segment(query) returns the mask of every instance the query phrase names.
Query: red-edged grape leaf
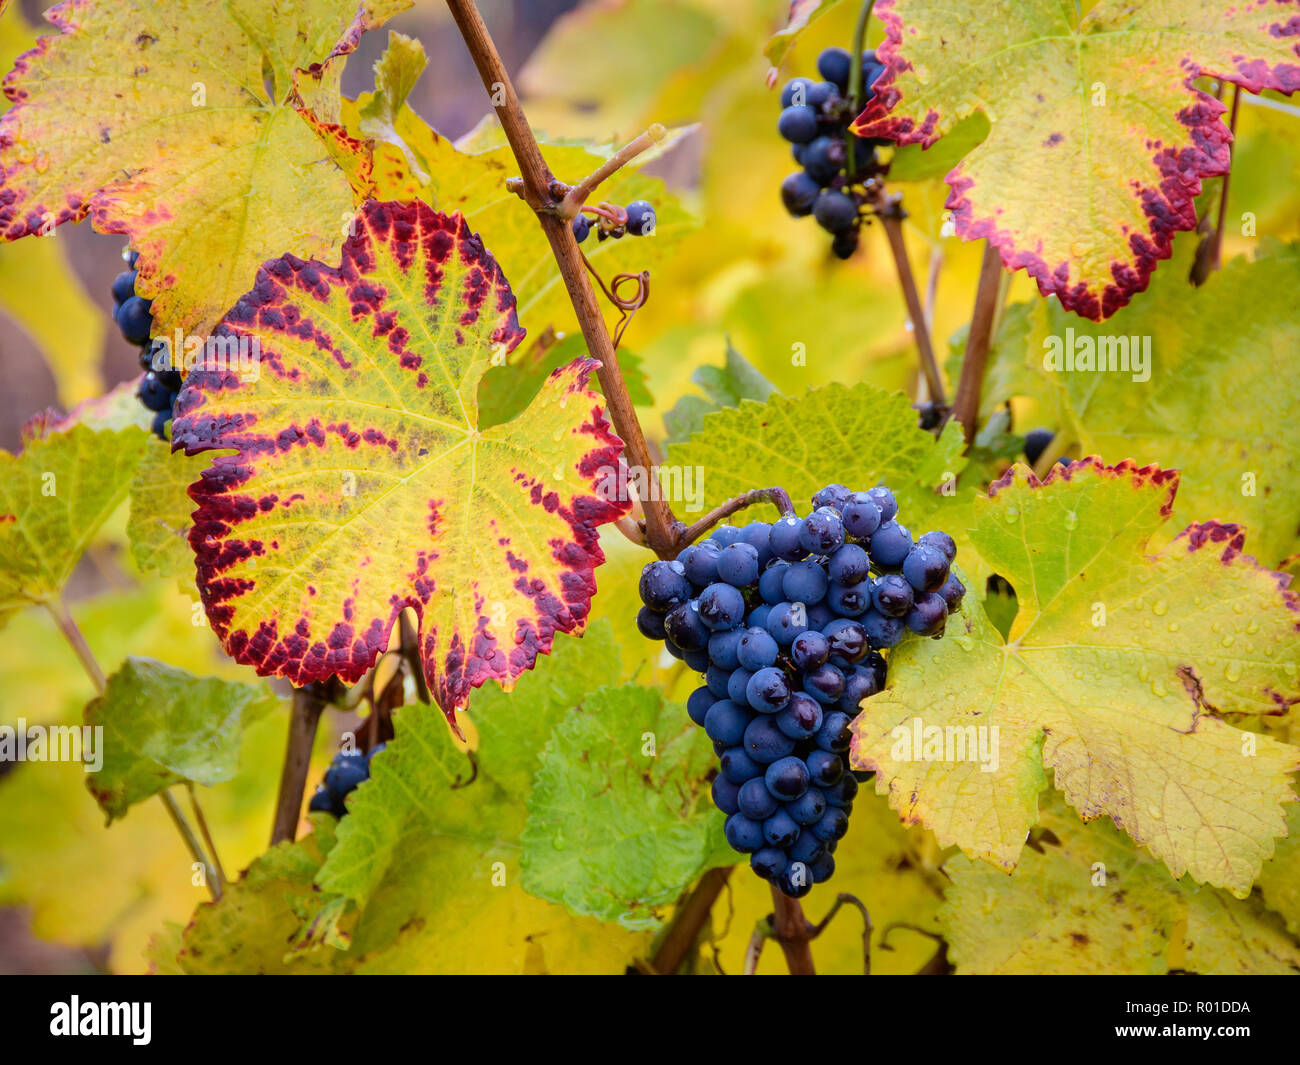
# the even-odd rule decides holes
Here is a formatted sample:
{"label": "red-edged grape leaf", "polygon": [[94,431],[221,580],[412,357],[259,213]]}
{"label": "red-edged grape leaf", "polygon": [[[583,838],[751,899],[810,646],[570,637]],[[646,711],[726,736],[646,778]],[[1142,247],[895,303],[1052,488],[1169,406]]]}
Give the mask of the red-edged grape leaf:
{"label": "red-edged grape leaf", "polygon": [[970,541],[988,567],[1007,578],[1018,594],[1019,610],[1005,641],[971,595],[941,640],[908,640],[891,653],[889,688],[864,702],[852,747],[855,767],[877,770],[877,787],[908,822],[923,822],[945,844],[1009,870],[1016,865],[1050,769],[1066,800],[1087,821],[1106,814],[1179,876],[1185,873],[1244,897],[1285,828],[1285,804],[1294,801],[1291,774],[1300,764],[1300,749],[1226,724],[1235,716],[1276,714],[1300,699],[1296,660],[1300,602],[1287,577],[1263,569],[1241,551],[1241,532],[1215,521],[1189,527],[1157,551],[1151,545],[1166,530],[1177,482],[1175,472],[1125,463],[1110,468],[1085,458],[1039,482],[1019,464],[976,505]]}
{"label": "red-edged grape leaf", "polygon": [[1068,309],[1101,321],[1145,288],[1158,261],[1169,257],[1173,234],[1196,226],[1194,202],[1203,178],[1227,173],[1231,135],[1221,118],[1226,106],[1192,85],[1203,74],[1255,91],[1300,89],[1300,17],[1293,2],[1218,0],[1104,0],[1087,10],[1055,0],[1003,0],[977,5],[882,0],[875,8],[888,33],[877,53],[888,68],[855,129],[862,134],[929,146],[976,110],[988,116],[992,131],[946,178],[952,190],[948,200],[959,236],[990,239],[1010,269],[1026,269],[1044,294],[1055,293]]}
{"label": "red-edged grape leaf", "polygon": [[[336,254],[358,197],[339,155],[366,150],[317,118],[296,94],[295,73],[351,52],[364,32],[409,5],[409,0],[309,0],[269,8],[257,0],[113,0],[66,0],[47,13],[59,31],[19,58],[3,87],[14,105],[0,120],[0,236],[9,241],[89,216],[98,231],[126,234],[140,254],[137,291],[152,298],[158,333],[205,332],[246,291],[260,263],[289,249],[307,256]],[[368,171],[369,157],[359,160],[354,172]]]}
{"label": "red-edged grape leaf", "polygon": [[230,654],[264,674],[281,674],[300,684],[335,674],[355,682],[385,648],[394,619],[409,604],[421,617],[420,645],[429,685],[448,716],[488,677],[508,685],[550,647],[554,632],[581,632],[594,590],[594,568],[603,560],[596,529],[628,508],[614,488],[622,452],[593,393],[584,387],[593,361],[579,360],[552,373],[529,408],[509,424],[478,429],[477,386],[492,357],[508,352],[522,337],[510,288],[496,263],[459,215],[442,215],[419,203],[367,203],[337,267],[287,256],[264,265],[255,285],[218,326],[217,335],[257,340],[261,353],[259,379],[247,382],[207,361],[192,371],[177,404],[173,443],[191,453],[229,447],[189,490],[198,507],[189,540],[197,556],[198,584],[210,622]]}

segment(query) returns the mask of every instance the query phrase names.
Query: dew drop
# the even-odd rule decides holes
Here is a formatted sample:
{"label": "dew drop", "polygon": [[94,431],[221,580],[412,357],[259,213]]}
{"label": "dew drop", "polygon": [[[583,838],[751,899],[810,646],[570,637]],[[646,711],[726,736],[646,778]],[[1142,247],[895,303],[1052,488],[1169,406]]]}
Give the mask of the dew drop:
{"label": "dew drop", "polygon": [[1226,648],[1231,647],[1235,642],[1235,636],[1231,634],[1225,634],[1221,641],[1221,645]]}
{"label": "dew drop", "polygon": [[1077,528],[1078,522],[1077,511],[1071,510],[1066,513],[1064,520],[1065,529],[1072,531]]}
{"label": "dew drop", "polygon": [[1225,677],[1228,682],[1234,683],[1240,679],[1242,671],[1239,662],[1229,662],[1225,670]]}
{"label": "dew drop", "polygon": [[1178,632],[1182,626],[1177,622],[1170,622],[1167,627],[1169,632]]}
{"label": "dew drop", "polygon": [[1246,633],[1253,634],[1259,630],[1259,624],[1253,617],[1247,624],[1245,628]]}
{"label": "dew drop", "polygon": [[557,830],[553,838],[553,845],[556,850],[564,850],[567,844],[562,828],[561,830]]}
{"label": "dew drop", "polygon": [[1157,679],[1151,683],[1151,691],[1157,698],[1162,698],[1168,695],[1168,690],[1161,680]]}
{"label": "dew drop", "polygon": [[1168,611],[1168,605],[1166,601],[1162,599],[1158,599],[1153,605],[1152,609],[1154,614],[1158,616],[1164,616]]}
{"label": "dew drop", "polygon": [[1019,511],[1017,507],[1011,506],[1004,511],[1004,519],[1008,522],[1015,522],[1019,516]]}

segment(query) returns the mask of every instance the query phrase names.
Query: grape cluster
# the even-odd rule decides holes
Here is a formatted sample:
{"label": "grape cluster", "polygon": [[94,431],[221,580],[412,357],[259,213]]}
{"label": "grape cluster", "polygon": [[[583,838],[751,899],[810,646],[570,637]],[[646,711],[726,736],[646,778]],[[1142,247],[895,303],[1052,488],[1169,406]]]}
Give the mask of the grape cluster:
{"label": "grape cluster", "polygon": [[784,85],[780,99],[782,110],[777,124],[780,135],[792,144],[793,158],[803,168],[783,179],[780,193],[786,210],[794,217],[811,215],[833,236],[832,251],[838,258],[847,259],[858,249],[863,204],[868,200],[864,185],[884,172],[874,150],[887,141],[850,134],[848,126],[874,94],[873,85],[885,70],[871,50],[861,55],[862,101],[849,100],[849,76],[855,58],[844,48],[828,48],[819,55],[817,65],[822,82],[797,77]]}
{"label": "grape cluster", "polygon": [[720,527],[709,538],[685,548],[675,561],[653,561],[641,572],[638,628],[646,637],[663,641],[670,653],[704,675],[705,683],[688,698],[688,714],[712,739],[721,770],[712,783],[714,803],[727,815],[726,838],[734,850],[750,854],[751,869],[789,896],[798,897],[833,874],[836,843],[844,836],[858,781],[848,765],[849,727],[863,700],[883,690],[887,665],[881,651],[894,647],[908,630],[926,636],[941,636],[949,612],[958,606],[966,590],[950,569],[956,545],[945,532],[927,532],[916,540],[897,520],[897,502],[887,487],[855,493],[836,483],[813,496],[814,511],[802,519],[787,514],[776,522]]}
{"label": "grape cluster", "polygon": [[171,419],[175,400],[182,386],[181,374],[177,369],[154,370],[151,336],[153,325],[151,301],[135,294],[137,252],[129,251],[125,253],[128,269],[118,274],[112,284],[115,321],[126,341],[141,348],[140,365],[146,372],[141,381],[137,394],[143,406],[154,414],[151,429],[158,437],[165,440],[165,425]]}
{"label": "grape cluster", "polygon": [[348,811],[344,800],[358,785],[369,778],[371,761],[377,753],[384,749],[386,744],[379,742],[366,753],[353,750],[344,750],[336,754],[324,776],[323,781],[316,789],[309,803],[309,811],[330,813],[337,818],[342,818]]}
{"label": "grape cluster", "polygon": [[600,242],[610,238],[619,239],[626,235],[647,236],[653,233],[657,222],[655,210],[647,200],[636,200],[624,208],[606,204],[599,208],[587,208],[591,215],[580,213],[572,219],[571,228],[578,243],[584,242],[594,227]]}

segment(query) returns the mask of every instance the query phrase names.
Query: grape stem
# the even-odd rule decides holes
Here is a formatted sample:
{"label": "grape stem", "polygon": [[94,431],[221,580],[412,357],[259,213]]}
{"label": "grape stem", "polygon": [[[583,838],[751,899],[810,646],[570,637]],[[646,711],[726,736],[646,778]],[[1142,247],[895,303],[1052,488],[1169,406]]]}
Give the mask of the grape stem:
{"label": "grape stem", "polygon": [[[851,53],[854,59],[850,66],[849,81],[847,88],[849,104],[854,112],[859,111],[862,88],[862,55],[864,50],[867,28],[875,0],[865,0],[860,10],[855,28]],[[847,172],[851,175],[857,174],[854,139],[850,136],[847,140]]]}
{"label": "grape stem", "polygon": [[883,194],[876,205],[876,212],[884,227],[912,325],[922,369],[931,401],[942,407],[947,405],[945,392],[933,350],[930,331],[907,253],[902,224],[905,214],[901,207],[901,196]]}
{"label": "grape stem", "polygon": [[1234,85],[1233,98],[1230,115],[1229,128],[1232,134],[1228,143],[1229,159],[1229,166],[1223,177],[1216,229],[1213,239],[1213,254],[1211,258],[1211,270],[1220,269],[1222,239],[1226,218],[1233,151],[1235,143],[1235,130],[1240,100],[1240,87]]}
{"label": "grape stem", "polygon": [[[61,598],[51,600],[46,600],[43,604],[81,664],[98,695],[103,696],[106,690],[106,676],[72,616]],[[193,858],[207,870],[207,885],[214,900],[221,898],[221,886],[213,865],[205,855],[183,813],[167,790],[163,789],[157,793]]]}
{"label": "grape stem", "polygon": [[301,688],[295,688],[292,701],[289,731],[273,822],[271,845],[292,841],[296,835],[312,749],[320,717],[325,705],[318,686],[314,684]]}
{"label": "grape stem", "polygon": [[678,907],[667,931],[661,940],[650,961],[653,971],[662,975],[671,975],[679,969],[690,950],[694,947],[718,897],[727,883],[731,871],[731,867],[716,867],[706,872]]}
{"label": "grape stem", "polygon": [[662,124],[654,123],[641,134],[620,149],[594,171],[569,188],[558,207],[563,218],[571,220],[594,190],[603,182],[633,159],[664,139],[667,131]]}
{"label": "grape stem", "polygon": [[[582,201],[573,202],[571,212],[565,215],[567,199],[572,190],[554,178],[543,157],[507,71],[474,0],[446,0],[449,9],[490,97],[497,102],[497,113],[522,175],[521,180],[510,184],[532,208],[548,240],[590,353],[599,362],[598,378],[613,427],[623,441],[630,463],[652,477],[656,474],[644,432],[637,417],[611,339],[569,221]],[[673,558],[679,546],[673,510],[659,492],[649,492],[651,498],[640,500],[645,512],[646,541],[661,558]],[[597,175],[613,173],[621,163],[614,162],[645,137],[644,148],[656,140],[653,127],[631,143],[576,187],[587,189],[578,196],[584,198],[597,183]]]}
{"label": "grape stem", "polygon": [[770,885],[775,910],[771,918],[772,936],[783,949],[790,975],[816,975],[809,943],[815,931],[804,914],[800,902],[785,895],[774,885]]}
{"label": "grape stem", "polygon": [[722,504],[688,527],[678,523],[679,531],[677,545],[678,551],[693,542],[719,522],[740,510],[759,503],[766,502],[775,505],[783,516],[792,516],[795,512],[789,496],[784,489],[776,487],[751,490]]}
{"label": "grape stem", "polygon": [[977,288],[975,304],[969,329],[959,382],[949,418],[957,420],[962,425],[968,449],[976,434],[983,382],[986,372],[995,316],[997,312],[1001,290],[1002,263],[999,251],[991,242],[986,242]]}

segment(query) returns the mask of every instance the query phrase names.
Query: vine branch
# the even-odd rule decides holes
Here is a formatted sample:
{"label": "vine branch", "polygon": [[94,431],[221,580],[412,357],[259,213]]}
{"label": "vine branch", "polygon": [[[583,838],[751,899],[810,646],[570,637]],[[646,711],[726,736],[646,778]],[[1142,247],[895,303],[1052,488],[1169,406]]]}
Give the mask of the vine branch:
{"label": "vine branch", "polygon": [[286,751],[275,809],[271,839],[272,846],[293,840],[296,836],[311,754],[320,717],[325,705],[315,684],[294,689]]}
{"label": "vine branch", "polygon": [[902,220],[905,216],[900,204],[900,196],[883,196],[876,209],[886,234],[910,318],[930,401],[946,407],[946,396],[933,348],[926,314],[921,301],[906,249]]}
{"label": "vine branch", "polygon": [[986,372],[994,319],[998,308],[1001,288],[1002,266],[999,252],[991,242],[986,242],[977,291],[960,377],[950,416],[961,423],[968,447],[975,438],[983,383]]}
{"label": "vine branch", "polygon": [[670,975],[676,972],[695,943],[719,895],[727,883],[731,871],[731,867],[717,867],[706,872],[677,909],[670,926],[651,959],[651,967],[657,974]]}
{"label": "vine branch", "polygon": [[[491,99],[500,101],[496,110],[522,176],[522,193],[526,203],[533,209],[548,240],[590,353],[599,361],[598,377],[614,429],[623,441],[631,464],[653,477],[655,470],[643,430],[636,416],[613,344],[563,206],[570,190],[555,179],[544,160],[537,141],[523,111],[509,75],[474,0],[447,0],[448,7]],[[647,543],[662,558],[672,557],[676,551],[677,539],[671,507],[661,498],[643,499]]]}
{"label": "vine branch", "polygon": [[786,896],[774,885],[770,885],[774,906],[772,921],[772,937],[781,945],[791,975],[816,975],[810,948],[813,929],[805,916],[799,901]]}
{"label": "vine branch", "polygon": [[678,550],[694,541],[719,522],[740,510],[762,502],[769,502],[776,506],[783,516],[795,514],[794,507],[787,492],[779,487],[772,487],[751,490],[722,504],[689,526],[682,527],[677,538],[677,546]]}
{"label": "vine branch", "polygon": [[593,172],[568,189],[560,205],[561,214],[567,219],[572,219],[593,191],[604,181],[637,156],[665,138],[666,130],[662,124],[654,123],[644,132],[620,149]]}

